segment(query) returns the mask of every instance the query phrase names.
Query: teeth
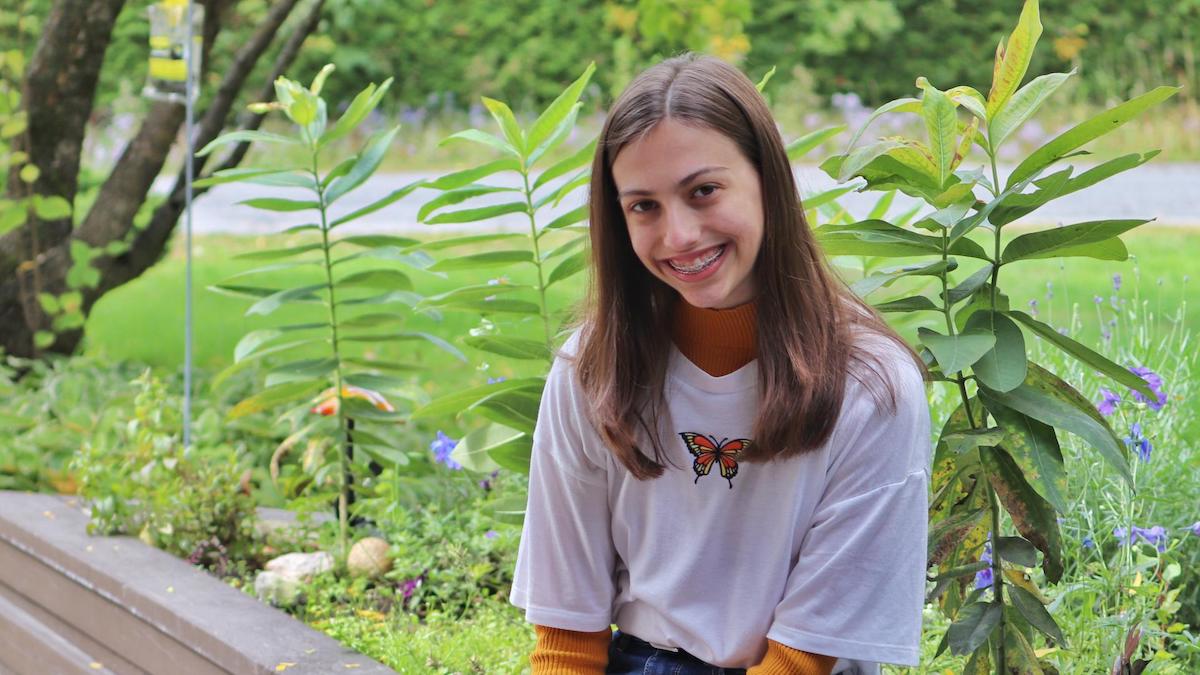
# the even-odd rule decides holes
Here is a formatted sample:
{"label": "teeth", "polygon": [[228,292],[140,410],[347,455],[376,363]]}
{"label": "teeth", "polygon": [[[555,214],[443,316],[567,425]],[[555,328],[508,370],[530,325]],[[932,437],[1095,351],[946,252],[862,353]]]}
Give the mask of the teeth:
{"label": "teeth", "polygon": [[724,252],[724,245],[713,250],[710,254],[690,265],[681,265],[669,260],[667,261],[670,266],[677,271],[688,274],[694,274],[703,270],[716,260]]}

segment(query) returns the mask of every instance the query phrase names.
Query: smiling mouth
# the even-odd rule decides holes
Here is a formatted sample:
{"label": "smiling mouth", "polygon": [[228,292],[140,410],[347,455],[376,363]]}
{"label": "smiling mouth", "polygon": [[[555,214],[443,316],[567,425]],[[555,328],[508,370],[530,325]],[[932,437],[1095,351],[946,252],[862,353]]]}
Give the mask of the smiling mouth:
{"label": "smiling mouth", "polygon": [[686,265],[681,264],[669,259],[665,261],[673,270],[679,273],[692,275],[701,273],[715,263],[723,254],[726,248],[726,245],[720,245],[707,254],[691,263]]}

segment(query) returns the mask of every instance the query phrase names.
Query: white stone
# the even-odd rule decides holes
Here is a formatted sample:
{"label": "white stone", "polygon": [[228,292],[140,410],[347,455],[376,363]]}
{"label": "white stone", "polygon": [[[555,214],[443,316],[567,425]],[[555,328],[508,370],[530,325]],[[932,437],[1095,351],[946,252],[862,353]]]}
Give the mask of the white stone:
{"label": "white stone", "polygon": [[359,576],[374,577],[385,573],[392,568],[393,562],[389,553],[389,544],[383,539],[376,537],[367,537],[355,543],[352,547],[347,559],[347,569],[352,576]]}
{"label": "white stone", "polygon": [[255,577],[255,594],[262,600],[282,606],[292,605],[299,596],[304,584],[313,577],[332,569],[334,565],[334,557],[325,551],[312,553],[289,553],[266,562],[265,569]]}

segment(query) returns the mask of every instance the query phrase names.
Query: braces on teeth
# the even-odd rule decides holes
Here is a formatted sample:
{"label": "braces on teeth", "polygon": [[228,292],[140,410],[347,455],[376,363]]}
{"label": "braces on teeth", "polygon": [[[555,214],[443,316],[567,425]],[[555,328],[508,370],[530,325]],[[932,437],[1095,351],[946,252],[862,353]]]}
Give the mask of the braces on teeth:
{"label": "braces on teeth", "polygon": [[715,250],[712,254],[702,259],[695,264],[690,266],[682,266],[670,261],[667,263],[675,270],[685,273],[695,273],[701,271],[717,259],[723,252],[725,247],[722,245]]}

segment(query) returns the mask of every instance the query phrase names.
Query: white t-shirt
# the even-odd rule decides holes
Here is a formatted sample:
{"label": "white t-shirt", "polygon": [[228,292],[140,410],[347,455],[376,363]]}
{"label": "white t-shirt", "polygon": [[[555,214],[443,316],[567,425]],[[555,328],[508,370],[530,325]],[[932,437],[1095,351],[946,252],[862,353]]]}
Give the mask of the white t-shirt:
{"label": "white t-shirt", "polygon": [[[577,631],[600,631],[614,623],[622,630],[662,648],[680,648],[715,666],[747,668],[762,661],[768,638],[795,649],[852,660],[917,665],[926,563],[927,510],[931,441],[927,399],[919,371],[898,347],[877,339],[896,389],[896,413],[879,408],[868,390],[849,377],[841,415],[827,443],[821,449],[782,461],[738,465],[736,475],[722,478],[719,462],[704,476],[695,471],[689,441],[717,446],[751,437],[757,406],[757,360],[724,377],[711,377],[673,348],[664,387],[669,414],[663,416],[661,442],[673,462],[659,478],[640,482],[608,451],[586,416],[587,404],[569,359],[557,358],[548,377],[534,436],[527,508],[510,601],[524,610],[530,623]],[[575,334],[563,350],[569,356],[578,346]]]}

